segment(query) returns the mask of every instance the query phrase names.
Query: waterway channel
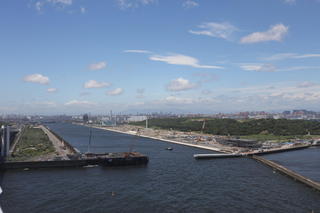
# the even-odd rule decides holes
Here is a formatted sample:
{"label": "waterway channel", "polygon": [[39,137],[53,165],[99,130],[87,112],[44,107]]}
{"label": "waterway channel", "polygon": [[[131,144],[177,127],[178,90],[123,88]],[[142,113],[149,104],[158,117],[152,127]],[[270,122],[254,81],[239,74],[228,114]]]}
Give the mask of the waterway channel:
{"label": "waterway channel", "polygon": [[[320,212],[320,193],[279,173],[274,173],[272,169],[251,159],[243,158],[203,160],[194,160],[193,153],[209,153],[209,151],[165,142],[97,129],[93,129],[91,152],[113,152],[134,150],[148,155],[150,159],[149,165],[142,167],[112,168],[95,167],[91,168],[55,169],[43,169],[24,171],[8,171],[2,175],[1,185],[4,191],[0,198],[0,203],[5,213],[34,212],[69,212],[86,213],[93,212],[97,213],[112,212],[263,212]],[[63,123],[61,124],[50,124],[49,127],[81,151],[87,151],[89,128],[70,124]],[[168,146],[173,147],[172,151],[166,150]]]}
{"label": "waterway channel", "polygon": [[298,173],[299,174],[304,176],[315,181],[320,182],[320,146],[316,146],[306,149],[292,151],[288,152],[284,152],[265,155],[263,157],[269,160],[271,160],[285,167]]}

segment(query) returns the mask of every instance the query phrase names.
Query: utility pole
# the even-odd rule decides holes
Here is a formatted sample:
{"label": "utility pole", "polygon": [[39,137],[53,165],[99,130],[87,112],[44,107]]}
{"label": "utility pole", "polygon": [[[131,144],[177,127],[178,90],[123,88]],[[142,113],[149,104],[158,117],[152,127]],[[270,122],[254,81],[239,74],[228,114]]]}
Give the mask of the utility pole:
{"label": "utility pole", "polygon": [[87,153],[90,153],[91,142],[92,134],[92,128],[90,125],[89,129],[90,128],[89,140]]}
{"label": "utility pole", "polygon": [[146,116],[146,130],[148,127],[148,116]]}

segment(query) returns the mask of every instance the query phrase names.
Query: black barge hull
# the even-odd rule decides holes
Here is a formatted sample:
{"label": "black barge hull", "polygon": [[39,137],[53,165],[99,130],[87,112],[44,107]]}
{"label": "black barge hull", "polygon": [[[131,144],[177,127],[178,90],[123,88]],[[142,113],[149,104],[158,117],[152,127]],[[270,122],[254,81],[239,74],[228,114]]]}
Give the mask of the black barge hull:
{"label": "black barge hull", "polygon": [[90,159],[68,160],[45,161],[39,161],[17,162],[4,162],[0,164],[0,168],[1,170],[12,169],[22,169],[45,168],[59,168],[82,167],[96,165],[110,167],[131,166],[135,166],[144,165],[148,164],[149,160],[150,159],[146,156],[140,156],[136,157],[131,157],[127,158],[123,157],[115,158],[114,157],[110,158],[100,158]]}

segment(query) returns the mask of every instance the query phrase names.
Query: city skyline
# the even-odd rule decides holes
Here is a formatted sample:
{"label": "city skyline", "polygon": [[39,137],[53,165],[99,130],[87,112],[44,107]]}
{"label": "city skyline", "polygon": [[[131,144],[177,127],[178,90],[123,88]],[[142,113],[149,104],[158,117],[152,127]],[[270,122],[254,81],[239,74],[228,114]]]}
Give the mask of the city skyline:
{"label": "city skyline", "polygon": [[0,88],[3,93],[0,103],[0,114],[20,113],[31,114],[74,114],[90,112],[101,113],[112,110],[116,112],[141,111],[155,111],[191,113],[205,113],[255,111],[278,111],[300,109],[317,110],[320,103],[320,87],[319,72],[320,45],[317,41],[320,35],[320,30],[316,27],[320,19],[319,11],[320,2],[315,0],[276,0],[214,1],[186,0],[176,1],[154,0],[120,0],[106,1],[68,0],[25,0],[21,1],[0,1],[1,60],[2,78],[0,78]]}

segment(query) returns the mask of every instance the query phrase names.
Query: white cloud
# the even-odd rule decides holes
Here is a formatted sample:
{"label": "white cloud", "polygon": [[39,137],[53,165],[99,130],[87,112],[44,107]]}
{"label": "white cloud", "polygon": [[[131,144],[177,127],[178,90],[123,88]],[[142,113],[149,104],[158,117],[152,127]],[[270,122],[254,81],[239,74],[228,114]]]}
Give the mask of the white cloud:
{"label": "white cloud", "polygon": [[280,60],[293,59],[297,59],[314,58],[320,58],[320,54],[304,54],[288,53],[279,53],[281,54],[276,54],[269,57],[262,58],[262,60],[273,61]]}
{"label": "white cloud", "polygon": [[253,43],[271,41],[281,41],[288,32],[288,27],[282,24],[278,24],[270,27],[269,30],[268,30],[264,32],[255,32],[246,36],[242,38],[240,42],[243,43]]}
{"label": "white cloud", "polygon": [[43,84],[48,84],[49,82],[49,78],[40,74],[34,74],[26,76],[25,76],[23,80],[26,82],[29,82]]}
{"label": "white cloud", "polygon": [[320,70],[320,66],[295,66],[291,67],[283,68],[276,70],[279,71],[293,71],[308,70]]}
{"label": "white cloud", "polygon": [[40,0],[35,2],[35,6],[36,10],[41,11],[43,7],[47,4],[52,4],[50,5],[62,7],[69,6],[73,4],[73,0]]}
{"label": "white cloud", "polygon": [[267,72],[274,72],[276,71],[276,67],[272,64],[245,64],[240,66],[241,68],[242,69],[246,71],[250,71]]}
{"label": "white cloud", "polygon": [[297,87],[302,88],[308,88],[316,86],[318,86],[320,85],[309,81],[305,81],[300,83],[297,85]]}
{"label": "white cloud", "polygon": [[190,98],[185,98],[173,96],[169,96],[165,98],[164,101],[167,104],[192,104],[194,101]]}
{"label": "white cloud", "polygon": [[86,8],[84,7],[80,7],[80,11],[82,14],[86,13]]}
{"label": "white cloud", "polygon": [[114,96],[121,95],[122,94],[124,90],[121,88],[116,88],[116,89],[108,91],[107,94],[107,95]]}
{"label": "white cloud", "polygon": [[49,88],[48,87],[47,92],[52,93],[56,92],[58,90],[55,88]]}
{"label": "white cloud", "polygon": [[37,1],[35,4],[35,6],[36,10],[41,11],[44,3],[40,1]]}
{"label": "white cloud", "polygon": [[178,54],[174,54],[168,56],[154,55],[148,58],[154,61],[159,61],[164,62],[169,64],[180,65],[190,66],[196,68],[218,69],[222,69],[223,68],[219,66],[207,65],[200,65],[198,59],[189,56]]}
{"label": "white cloud", "polygon": [[121,9],[136,8],[140,7],[138,6],[143,6],[154,3],[156,1],[154,0],[116,0],[118,4]]}
{"label": "white cloud", "polygon": [[145,53],[146,54],[151,53],[151,51],[145,50],[136,49],[132,49],[130,50],[124,50],[125,53]]}
{"label": "white cloud", "polygon": [[84,84],[84,88],[102,88],[110,86],[112,84],[105,82],[99,82],[94,80],[90,80],[88,81]]}
{"label": "white cloud", "polygon": [[285,3],[292,4],[296,3],[296,0],[283,0]]}
{"label": "white cloud", "polygon": [[283,72],[292,71],[309,70],[320,70],[320,66],[294,66],[290,67],[278,68],[274,65],[272,64],[261,64],[252,63],[248,64],[244,64],[240,65],[240,67],[242,70],[249,71],[268,72]]}
{"label": "white cloud", "polygon": [[187,1],[183,2],[182,6],[185,8],[187,8],[187,9],[199,6],[199,5],[200,4],[195,1],[190,0],[186,0]]}
{"label": "white cloud", "polygon": [[72,100],[70,101],[65,103],[64,105],[67,106],[76,106],[85,107],[97,105],[95,103],[87,101]]}
{"label": "white cloud", "polygon": [[226,39],[229,40],[234,31],[237,31],[237,28],[229,23],[227,22],[220,22],[222,23],[214,22],[207,22],[209,23],[204,23],[198,26],[201,30],[195,31],[197,30],[190,30],[189,32],[193,34],[199,35],[203,35],[220,38]]}
{"label": "white cloud", "polygon": [[193,83],[189,82],[189,80],[182,78],[177,78],[179,79],[175,79],[170,82],[167,86],[168,87],[166,87],[168,91],[182,91],[191,89],[196,87],[197,85]]}
{"label": "white cloud", "polygon": [[89,69],[92,70],[100,70],[106,68],[107,64],[107,62],[103,61],[102,62],[94,63],[90,65],[89,64]]}
{"label": "white cloud", "polygon": [[47,0],[47,1],[52,3],[55,4],[68,5],[72,5],[73,1],[74,0]]}

